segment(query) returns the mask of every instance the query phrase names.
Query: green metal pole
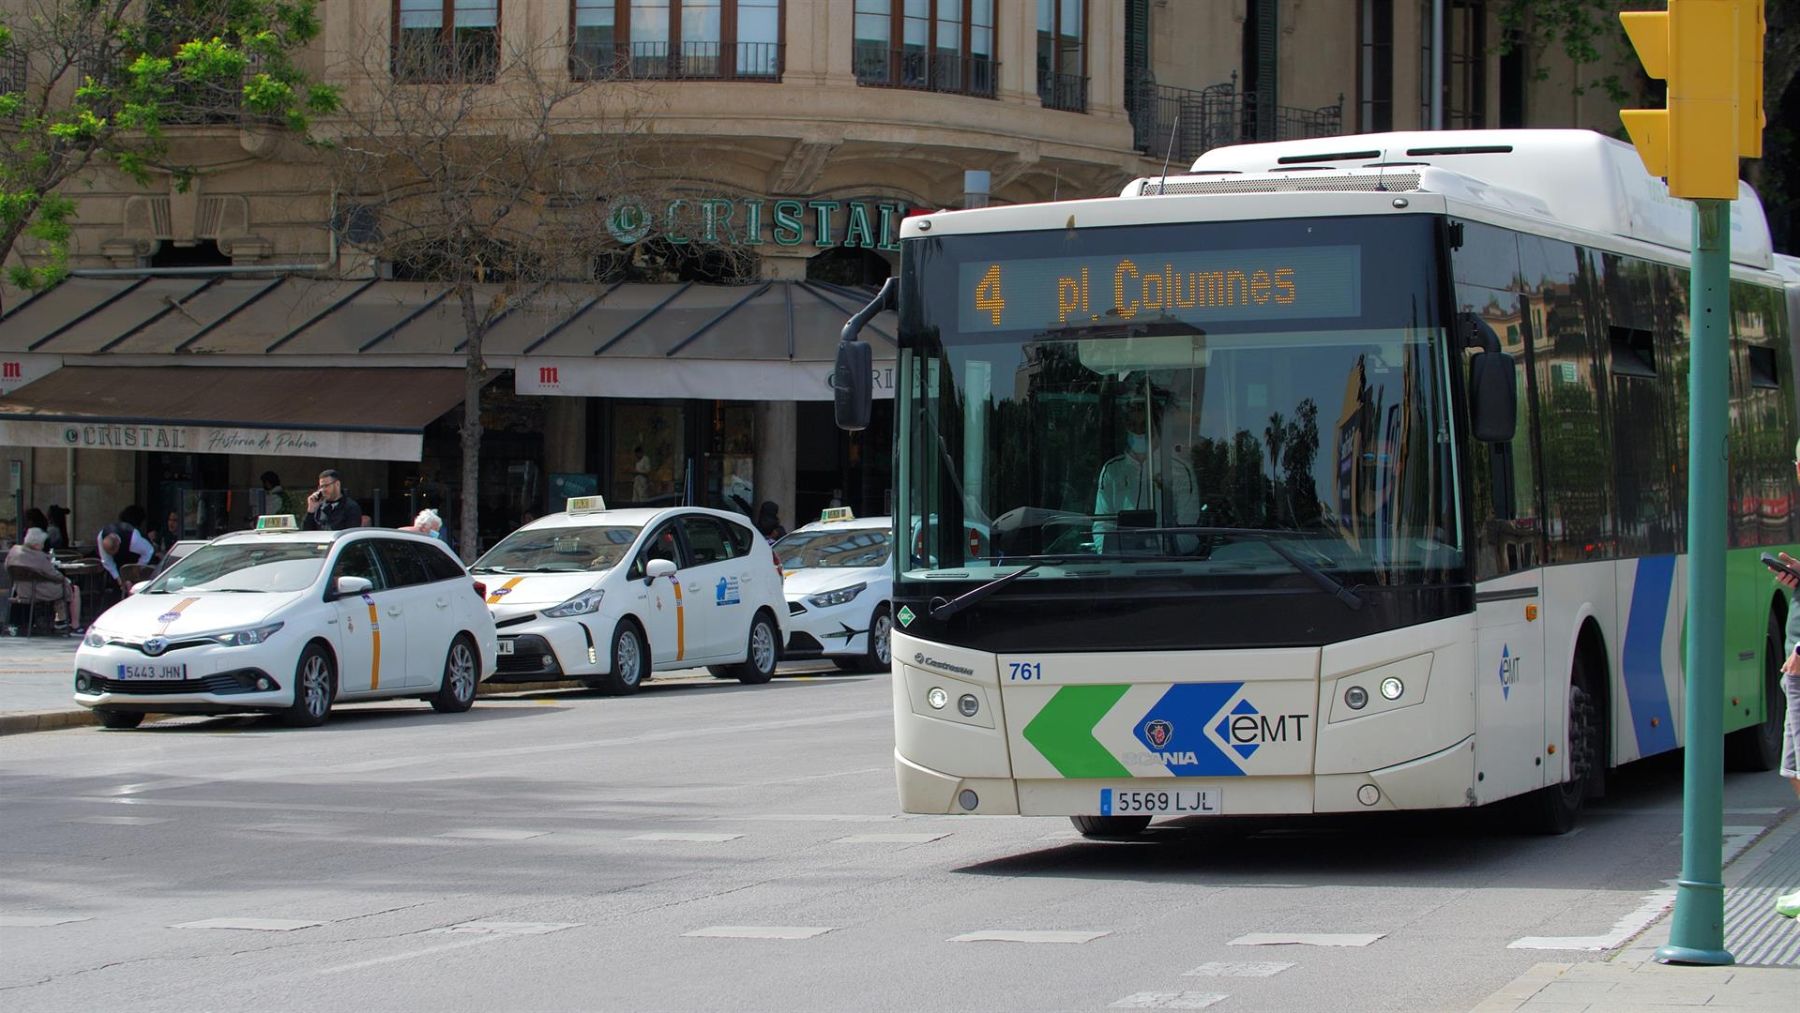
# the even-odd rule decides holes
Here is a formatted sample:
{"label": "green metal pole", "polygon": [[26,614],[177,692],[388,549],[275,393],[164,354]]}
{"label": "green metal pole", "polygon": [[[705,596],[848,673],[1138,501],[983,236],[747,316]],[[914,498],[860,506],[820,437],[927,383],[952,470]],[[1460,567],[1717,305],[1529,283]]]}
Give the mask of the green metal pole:
{"label": "green metal pole", "polygon": [[1656,959],[1663,963],[1728,965],[1734,962],[1723,941],[1722,827],[1723,803],[1722,667],[1725,582],[1725,503],[1730,241],[1728,200],[1702,199],[1694,201],[1694,237],[1690,286],[1689,451],[1684,790],[1682,863],[1669,942],[1657,950]]}

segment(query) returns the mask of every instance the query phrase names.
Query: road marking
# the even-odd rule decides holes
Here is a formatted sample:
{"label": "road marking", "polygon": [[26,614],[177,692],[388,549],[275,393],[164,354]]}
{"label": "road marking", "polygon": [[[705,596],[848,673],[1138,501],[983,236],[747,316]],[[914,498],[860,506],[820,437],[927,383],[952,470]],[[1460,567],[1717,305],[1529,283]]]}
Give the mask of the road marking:
{"label": "road marking", "polygon": [[495,829],[467,829],[447,832],[436,836],[443,838],[492,841],[521,841],[548,835],[546,831]]}
{"label": "road marking", "polygon": [[1167,1009],[1190,1010],[1207,1008],[1228,998],[1226,994],[1191,991],[1169,992],[1146,991],[1136,993],[1109,1004],[1107,1008],[1130,1009]]}
{"label": "road marking", "polygon": [[942,833],[918,833],[868,834],[852,835],[834,839],[829,843],[848,844],[860,844],[871,843],[920,844],[935,841],[950,836],[948,832]]}
{"label": "road marking", "polygon": [[135,816],[92,816],[76,818],[65,822],[95,825],[143,826],[171,822],[166,818],[142,817]]}
{"label": "road marking", "polygon": [[353,829],[347,825],[314,823],[271,823],[248,826],[247,831],[293,835],[328,837],[338,837],[349,833]]}
{"label": "road marking", "polygon": [[1598,951],[1615,948],[1639,933],[1672,905],[1676,891],[1672,889],[1663,889],[1645,896],[1640,907],[1620,918],[1607,933],[1589,936],[1543,937],[1537,936],[1520,938],[1508,944],[1508,949],[1558,949]]}
{"label": "road marking", "polygon": [[1227,945],[1240,946],[1284,945],[1301,945],[1339,947],[1360,947],[1367,946],[1384,937],[1386,933],[1250,933],[1231,940]]}
{"label": "road marking", "polygon": [[1295,966],[1294,962],[1209,962],[1185,973],[1186,976],[1270,977]]}
{"label": "road marking", "polygon": [[213,929],[282,932],[293,931],[320,926],[325,922],[284,919],[256,918],[231,918],[227,917],[176,924],[169,927],[180,929]]}
{"label": "road marking", "polygon": [[465,934],[525,935],[543,935],[571,928],[579,927],[586,923],[514,922],[486,921],[471,921],[433,930],[439,932]]}
{"label": "road marking", "polygon": [[734,833],[653,832],[625,838],[632,841],[655,841],[709,843],[723,843],[740,839],[745,835]]}
{"label": "road marking", "polygon": [[979,930],[950,938],[947,942],[1010,942],[1056,944],[1083,944],[1108,935],[1109,931],[1052,930]]}
{"label": "road marking", "polygon": [[17,928],[49,927],[92,920],[91,916],[85,916],[70,914],[45,913],[34,915],[0,915],[0,927]]}
{"label": "road marking", "polygon": [[803,940],[813,938],[833,930],[833,927],[793,926],[711,926],[683,933],[683,937],[794,940]]}
{"label": "road marking", "polygon": [[456,942],[404,952],[383,957],[320,969],[317,974],[332,974],[361,969],[473,946],[488,944],[515,937],[507,934],[484,934]]}

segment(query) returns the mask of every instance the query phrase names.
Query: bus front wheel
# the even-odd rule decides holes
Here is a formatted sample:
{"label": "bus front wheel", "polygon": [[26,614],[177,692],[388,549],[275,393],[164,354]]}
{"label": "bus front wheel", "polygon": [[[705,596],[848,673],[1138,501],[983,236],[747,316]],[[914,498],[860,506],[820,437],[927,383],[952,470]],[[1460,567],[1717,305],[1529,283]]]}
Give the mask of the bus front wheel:
{"label": "bus front wheel", "polygon": [[1603,753],[1604,740],[1598,698],[1593,690],[1585,659],[1578,654],[1572,669],[1568,691],[1568,708],[1566,745],[1569,776],[1567,780],[1544,788],[1526,798],[1534,811],[1530,815],[1533,828],[1541,834],[1560,835],[1574,828],[1586,798],[1603,777],[1605,760]]}
{"label": "bus front wheel", "polygon": [[1150,816],[1072,816],[1071,820],[1074,826],[1085,838],[1126,838],[1138,836],[1150,824]]}

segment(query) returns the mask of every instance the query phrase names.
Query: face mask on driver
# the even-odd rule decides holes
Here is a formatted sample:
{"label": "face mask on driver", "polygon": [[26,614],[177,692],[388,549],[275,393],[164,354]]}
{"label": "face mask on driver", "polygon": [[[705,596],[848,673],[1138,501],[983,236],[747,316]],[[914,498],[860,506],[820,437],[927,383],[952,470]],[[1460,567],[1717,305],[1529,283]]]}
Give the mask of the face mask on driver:
{"label": "face mask on driver", "polygon": [[1141,455],[1147,453],[1147,438],[1146,433],[1132,432],[1127,434],[1127,448],[1130,453]]}

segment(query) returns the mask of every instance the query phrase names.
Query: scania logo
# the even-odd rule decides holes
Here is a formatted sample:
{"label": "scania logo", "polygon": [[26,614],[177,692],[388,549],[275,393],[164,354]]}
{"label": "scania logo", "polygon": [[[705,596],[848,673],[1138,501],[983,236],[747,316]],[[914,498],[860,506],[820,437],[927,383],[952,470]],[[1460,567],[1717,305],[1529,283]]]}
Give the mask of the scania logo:
{"label": "scania logo", "polygon": [[144,652],[150,656],[159,656],[168,648],[169,642],[167,638],[160,636],[153,636],[145,641],[143,645]]}
{"label": "scania logo", "polygon": [[926,656],[921,652],[915,654],[914,661],[917,665],[926,666],[963,675],[974,675],[973,669],[948,663]]}
{"label": "scania logo", "polygon": [[1173,736],[1173,725],[1169,721],[1158,719],[1147,722],[1144,729],[1146,739],[1152,747],[1159,750],[1166,746]]}

